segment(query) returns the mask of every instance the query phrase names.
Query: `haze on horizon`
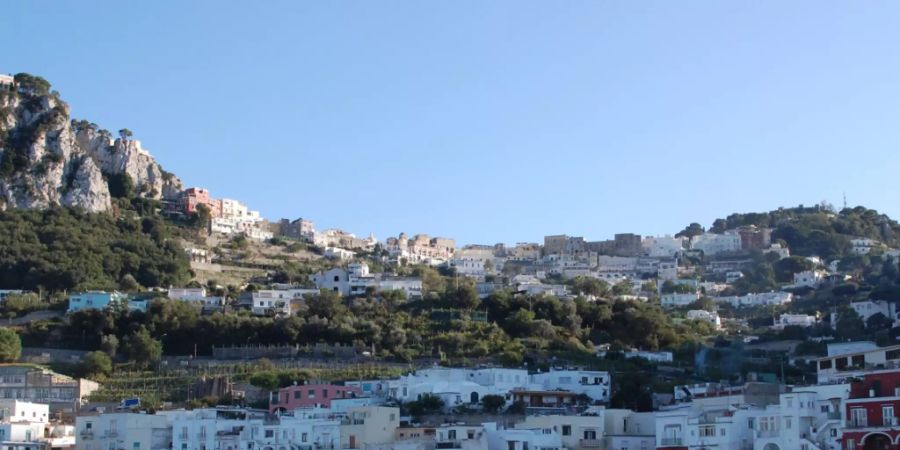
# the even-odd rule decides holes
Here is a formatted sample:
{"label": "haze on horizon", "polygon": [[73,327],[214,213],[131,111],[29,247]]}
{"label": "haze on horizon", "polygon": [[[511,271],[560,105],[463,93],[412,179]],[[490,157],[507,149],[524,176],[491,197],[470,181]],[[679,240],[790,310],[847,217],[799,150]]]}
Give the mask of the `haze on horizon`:
{"label": "haze on horizon", "polygon": [[694,220],[708,227],[717,216],[828,201],[840,206],[844,192],[851,206],[860,204],[900,218],[894,195],[900,188],[900,128],[900,4],[889,2],[593,2],[473,1],[451,2],[267,2],[264,9],[252,3],[170,0],[155,2],[10,2],[0,17],[0,40],[5,43],[0,73],[26,72],[46,77],[72,107],[72,115],[114,130],[127,126],[164,167],[189,185],[208,187],[215,196],[241,199],[270,219],[308,217],[320,228],[339,227],[363,236],[373,231],[380,240],[403,231],[456,238],[458,244],[539,241],[544,235],[566,233],[604,240],[616,233],[673,234]]}

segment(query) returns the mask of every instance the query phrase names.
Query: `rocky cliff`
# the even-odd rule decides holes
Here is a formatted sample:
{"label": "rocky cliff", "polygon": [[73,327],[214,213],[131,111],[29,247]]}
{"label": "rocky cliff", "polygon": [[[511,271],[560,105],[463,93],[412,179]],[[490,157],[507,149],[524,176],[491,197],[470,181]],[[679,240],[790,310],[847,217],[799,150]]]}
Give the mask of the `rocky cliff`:
{"label": "rocky cliff", "polygon": [[172,198],[182,189],[181,182],[177,177],[164,171],[150,154],[124,129],[115,140],[110,132],[86,121],[72,121],[69,116],[69,108],[43,79],[25,74],[15,76],[15,84],[0,84],[0,208],[44,208],[52,205],[75,206],[91,211],[105,211],[111,208],[111,199],[116,196],[138,196],[155,199]]}

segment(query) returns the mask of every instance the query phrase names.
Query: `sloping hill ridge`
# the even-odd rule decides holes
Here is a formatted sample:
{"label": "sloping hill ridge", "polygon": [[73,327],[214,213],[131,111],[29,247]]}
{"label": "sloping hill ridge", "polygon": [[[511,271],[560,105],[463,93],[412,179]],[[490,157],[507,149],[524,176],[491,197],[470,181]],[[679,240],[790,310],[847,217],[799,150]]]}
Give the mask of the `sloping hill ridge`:
{"label": "sloping hill ridge", "polygon": [[17,74],[13,85],[0,85],[0,208],[45,208],[57,205],[83,208],[91,213],[110,210],[112,197],[140,197],[154,199],[174,198],[182,188],[181,181],[172,174],[165,172],[150,154],[136,140],[132,140],[128,130],[121,130],[117,139],[111,133],[85,120],[75,121],[70,119],[68,106],[43,78],[25,74]]}

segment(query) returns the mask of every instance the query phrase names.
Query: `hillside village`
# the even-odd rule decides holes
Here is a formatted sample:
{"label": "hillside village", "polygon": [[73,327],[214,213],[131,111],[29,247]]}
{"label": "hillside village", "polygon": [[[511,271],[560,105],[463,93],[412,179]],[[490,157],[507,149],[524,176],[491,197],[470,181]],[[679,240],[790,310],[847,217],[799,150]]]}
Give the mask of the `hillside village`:
{"label": "hillside village", "polygon": [[40,78],[1,76],[4,153],[0,166],[5,210],[0,215],[0,361],[0,445],[17,450],[72,448],[80,450],[297,449],[668,449],[845,450],[898,448],[900,330],[900,224],[872,209],[822,204],[727,216],[706,227],[694,222],[672,235],[646,236],[625,232],[597,241],[574,236],[547,235],[537,242],[509,244],[458,244],[453,238],[401,233],[383,240],[338,229],[319,230],[309,218],[267,220],[240,200],[217,198],[204,187],[181,188],[124,129],[117,138],[90,123],[68,120],[67,108]]}

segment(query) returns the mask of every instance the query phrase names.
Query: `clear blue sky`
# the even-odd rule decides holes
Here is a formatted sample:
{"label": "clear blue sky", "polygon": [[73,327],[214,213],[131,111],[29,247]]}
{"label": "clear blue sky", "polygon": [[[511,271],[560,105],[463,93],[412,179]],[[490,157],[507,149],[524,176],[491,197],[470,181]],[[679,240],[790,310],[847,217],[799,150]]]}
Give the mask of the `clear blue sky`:
{"label": "clear blue sky", "polygon": [[725,214],[829,201],[839,206],[844,191],[849,200],[900,217],[896,196],[900,189],[900,2],[708,1],[405,1],[238,2],[194,0],[138,2],[5,2],[0,15],[0,72],[29,72],[47,77],[71,104],[73,114],[112,130],[129,127],[166,169],[177,173],[187,185],[206,186],[217,196],[241,199],[270,219],[302,216],[315,220],[319,228],[338,227],[383,239],[402,231],[454,237],[460,243],[540,241],[545,234],[567,233],[602,240],[617,232],[674,233],[693,220],[706,225]]}

